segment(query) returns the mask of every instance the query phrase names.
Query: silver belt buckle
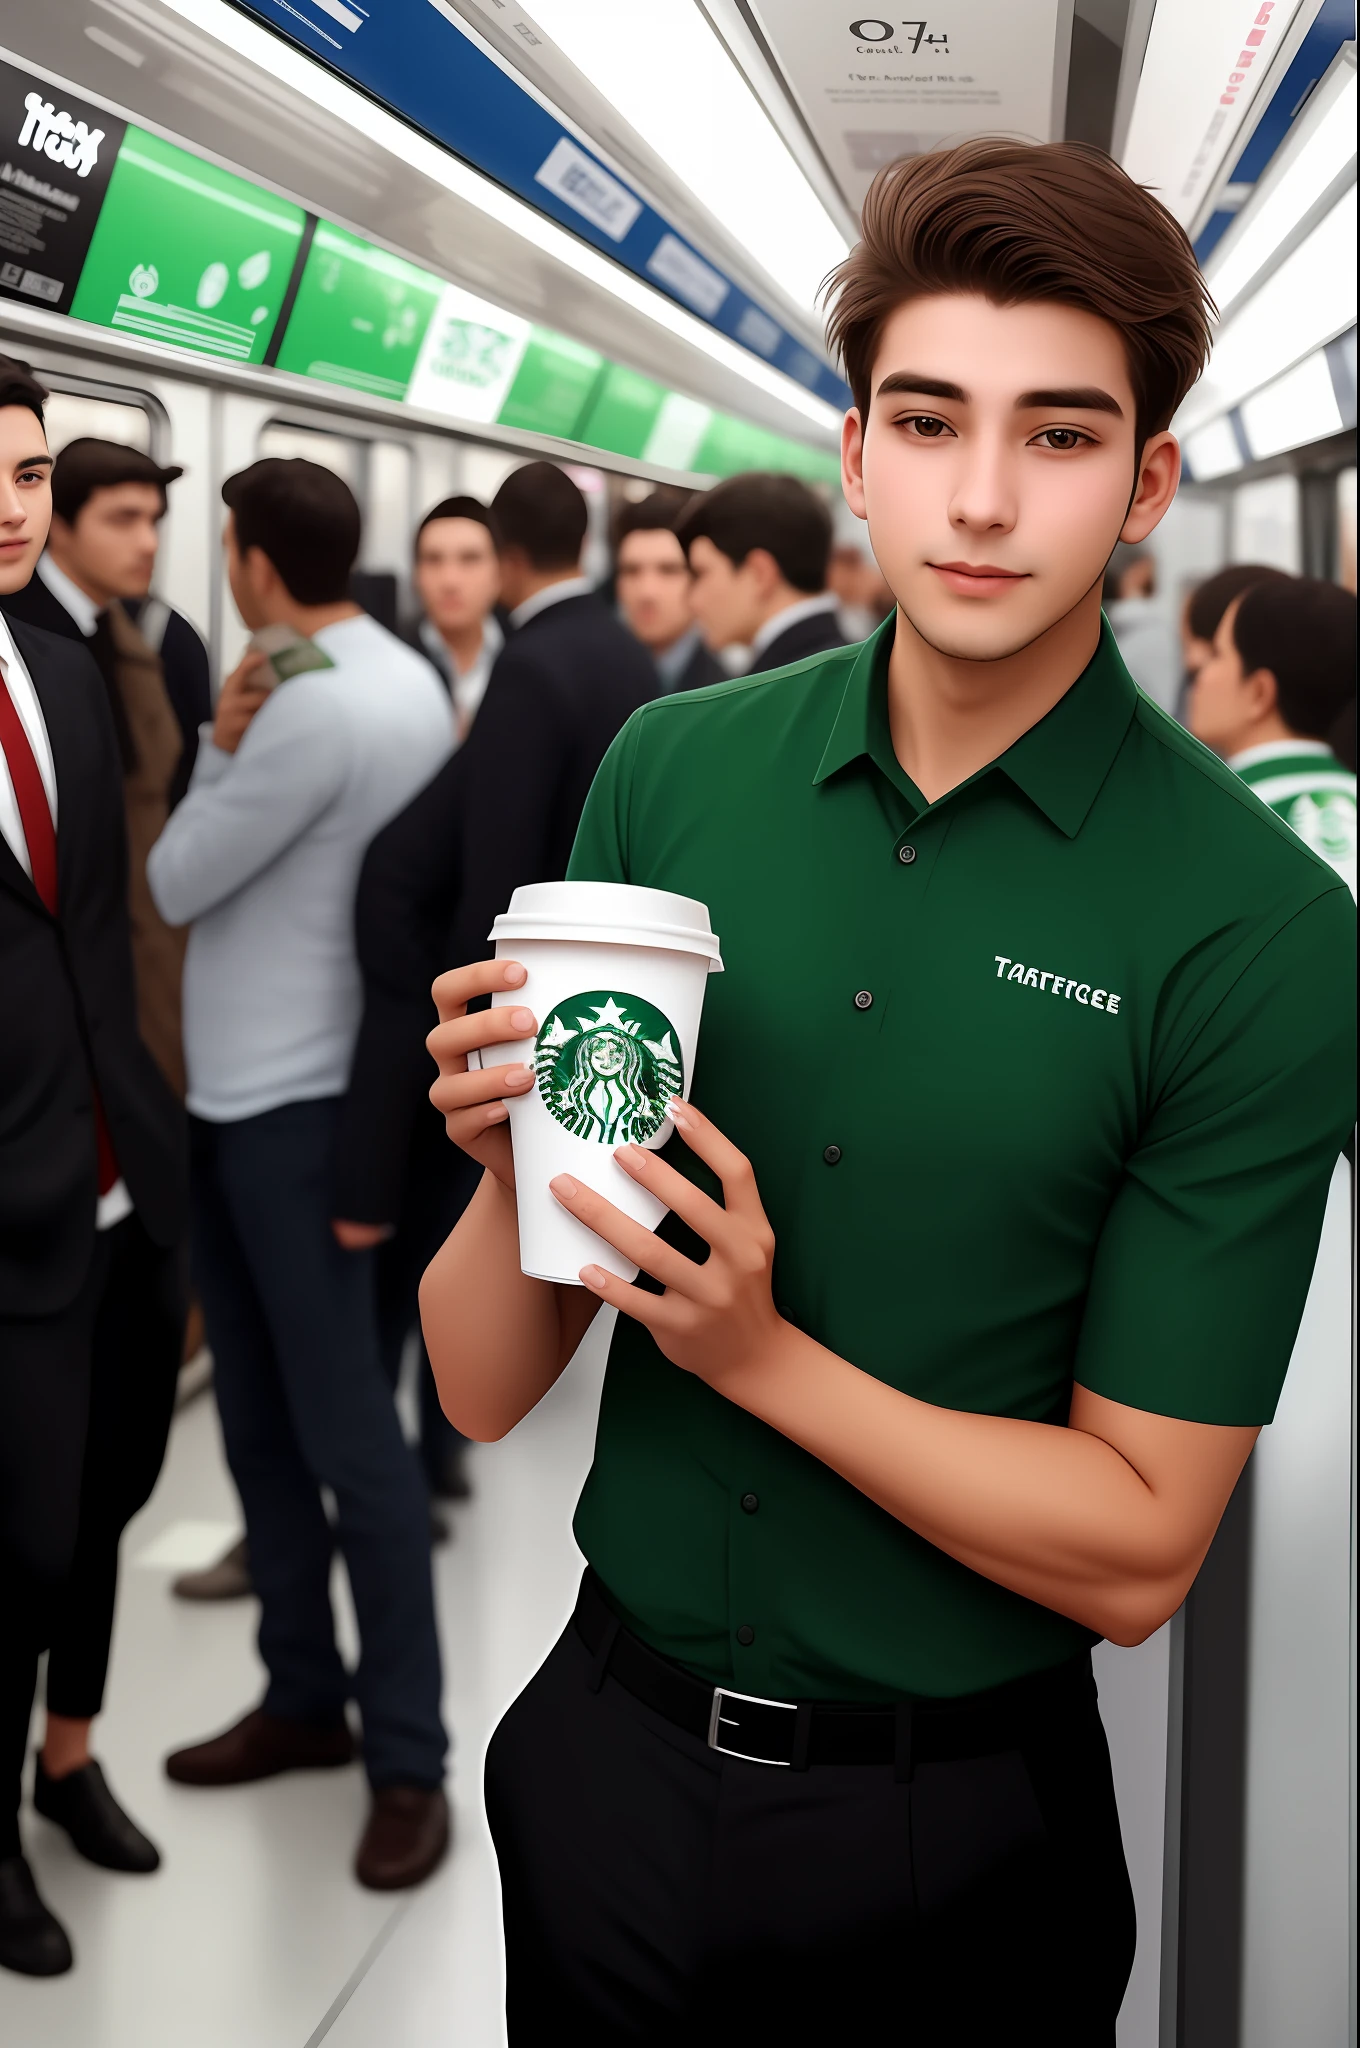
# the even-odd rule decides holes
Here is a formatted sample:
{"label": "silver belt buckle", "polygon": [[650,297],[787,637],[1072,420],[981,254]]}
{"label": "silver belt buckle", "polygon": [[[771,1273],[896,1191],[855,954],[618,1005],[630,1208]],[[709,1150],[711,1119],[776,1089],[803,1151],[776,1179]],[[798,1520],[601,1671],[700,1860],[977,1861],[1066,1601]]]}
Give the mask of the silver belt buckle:
{"label": "silver belt buckle", "polygon": [[707,1741],[710,1748],[722,1754],[744,1761],[749,1761],[785,1768],[791,1767],[792,1758],[768,1757],[733,1747],[719,1738],[722,1728],[741,1729],[740,1717],[724,1713],[724,1705],[743,1703],[773,1713],[783,1713],[796,1716],[798,1710],[795,1703],[765,1699],[758,1696],[744,1695],[722,1687],[715,1687],[710,1715]]}

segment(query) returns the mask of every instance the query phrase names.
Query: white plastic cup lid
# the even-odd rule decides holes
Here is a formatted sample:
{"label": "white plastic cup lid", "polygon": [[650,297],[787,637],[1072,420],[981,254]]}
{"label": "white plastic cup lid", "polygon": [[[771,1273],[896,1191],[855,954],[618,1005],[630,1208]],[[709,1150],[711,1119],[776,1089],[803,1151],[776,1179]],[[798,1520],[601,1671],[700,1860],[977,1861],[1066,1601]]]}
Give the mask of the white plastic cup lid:
{"label": "white plastic cup lid", "polygon": [[514,940],[572,941],[641,946],[696,954],[709,960],[710,972],[722,970],[719,941],[712,931],[707,905],[679,894],[638,886],[596,882],[549,882],[522,886],[514,891],[508,910],[497,917],[488,936],[491,941]]}

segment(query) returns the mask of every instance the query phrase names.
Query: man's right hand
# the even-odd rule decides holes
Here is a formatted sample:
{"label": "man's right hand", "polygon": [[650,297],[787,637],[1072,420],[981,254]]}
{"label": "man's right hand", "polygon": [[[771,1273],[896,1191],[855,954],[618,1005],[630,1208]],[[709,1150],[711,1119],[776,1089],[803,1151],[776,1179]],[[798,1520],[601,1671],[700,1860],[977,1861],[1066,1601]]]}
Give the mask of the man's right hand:
{"label": "man's right hand", "polygon": [[222,752],[234,754],[255,714],[268,699],[272,691],[260,683],[259,676],[268,663],[264,653],[253,651],[246,654],[236,668],[224,681],[216,709],[212,736],[214,745]]}
{"label": "man's right hand", "polygon": [[532,1068],[525,1065],[468,1068],[468,1053],[535,1036],[538,1023],[528,1009],[503,1006],[468,1014],[468,1005],[478,997],[504,995],[525,983],[526,973],[520,964],[508,960],[482,961],[441,975],[431,989],[442,1021],[426,1038],[427,1047],[439,1067],[439,1077],[429,1091],[431,1103],[444,1115],[448,1137],[489,1171],[510,1191],[515,1187],[506,1098],[527,1094],[535,1082]]}

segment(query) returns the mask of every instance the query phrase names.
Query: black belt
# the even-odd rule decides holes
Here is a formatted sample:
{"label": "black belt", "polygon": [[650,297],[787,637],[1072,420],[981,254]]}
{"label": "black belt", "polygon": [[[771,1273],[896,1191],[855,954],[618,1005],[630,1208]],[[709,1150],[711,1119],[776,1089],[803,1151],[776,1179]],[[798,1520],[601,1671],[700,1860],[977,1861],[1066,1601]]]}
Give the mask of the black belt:
{"label": "black belt", "polygon": [[894,1764],[897,1778],[909,1782],[916,1763],[955,1760],[1013,1750],[1051,1721],[1055,1712],[1094,1702],[1094,1683],[1088,1651],[1054,1668],[984,1691],[952,1699],[909,1699],[878,1707],[763,1699],[710,1685],[648,1647],[621,1623],[592,1571],[586,1570],[573,1619],[578,1633],[594,1659],[593,1685],[598,1690],[607,1674],[653,1711],[722,1754],[749,1761],[802,1769],[813,1764]]}

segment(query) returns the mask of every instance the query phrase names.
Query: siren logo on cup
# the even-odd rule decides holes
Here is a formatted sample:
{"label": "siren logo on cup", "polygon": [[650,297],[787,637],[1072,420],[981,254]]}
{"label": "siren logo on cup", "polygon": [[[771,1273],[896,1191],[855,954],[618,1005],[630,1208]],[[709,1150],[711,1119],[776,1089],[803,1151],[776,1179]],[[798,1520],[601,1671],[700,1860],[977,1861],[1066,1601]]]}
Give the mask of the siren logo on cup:
{"label": "siren logo on cup", "polygon": [[536,1039],[535,1068],[541,1098],[556,1121],[578,1138],[606,1145],[645,1144],[665,1123],[670,1099],[683,1093],[683,1068],[676,1030],[662,1012],[640,998],[619,992],[593,991],[571,997],[556,1006],[546,1019]]}

